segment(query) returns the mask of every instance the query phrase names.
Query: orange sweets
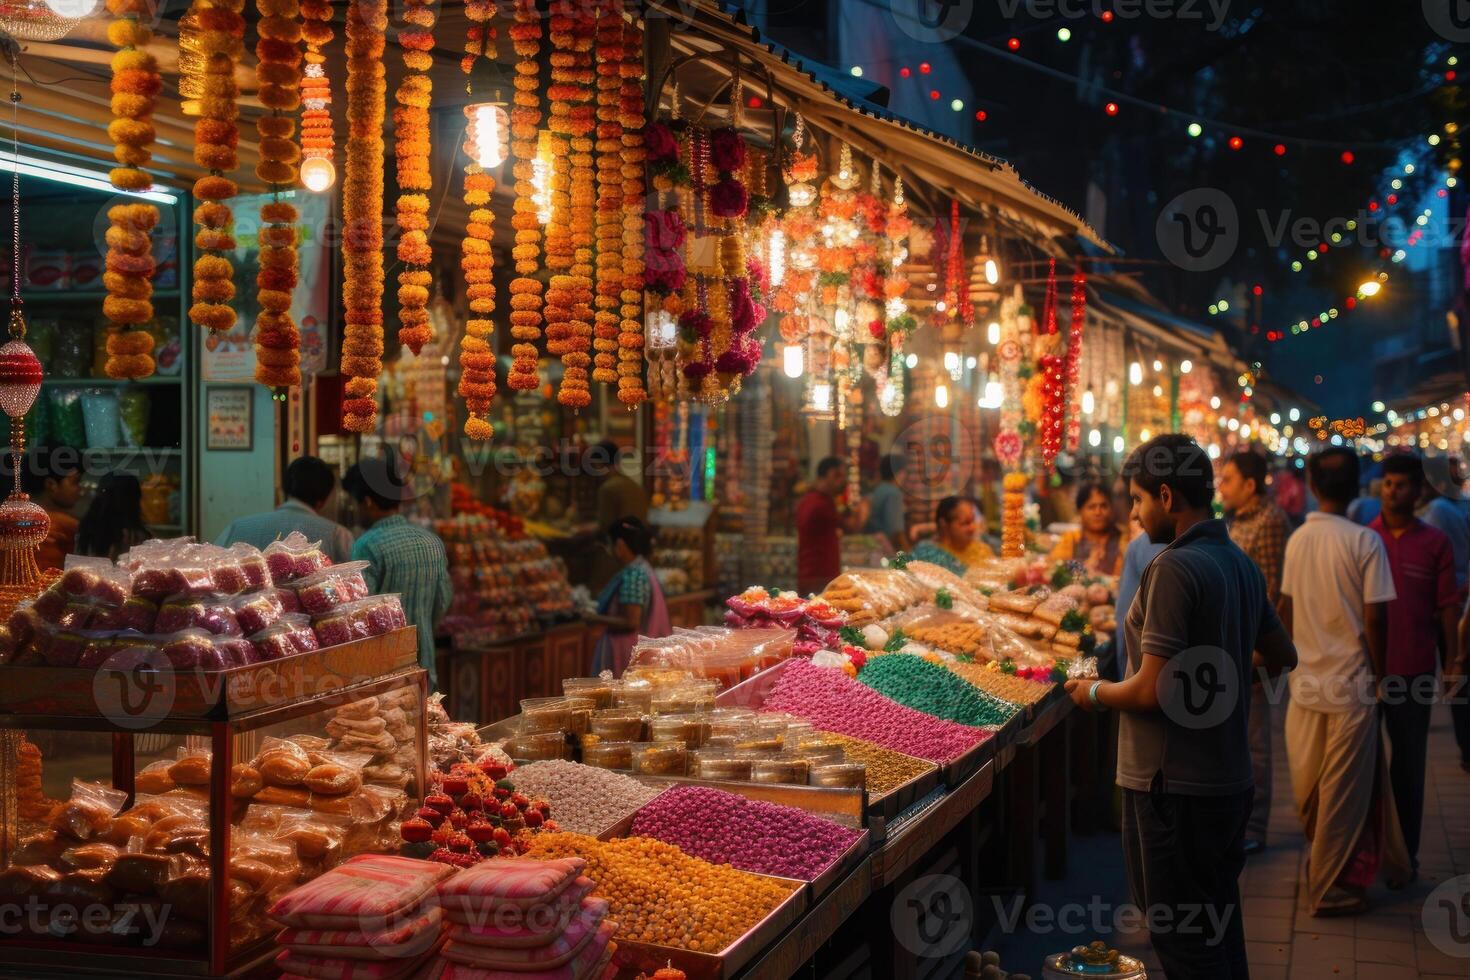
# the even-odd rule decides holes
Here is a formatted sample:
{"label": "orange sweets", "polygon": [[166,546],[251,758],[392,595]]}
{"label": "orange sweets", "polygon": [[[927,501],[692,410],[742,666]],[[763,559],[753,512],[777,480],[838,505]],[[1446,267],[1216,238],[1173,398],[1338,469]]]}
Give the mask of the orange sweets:
{"label": "orange sweets", "polygon": [[556,833],[536,836],[525,856],[540,859],[582,857],[587,863],[584,873],[598,883],[593,894],[610,902],[609,916],[617,921],[619,939],[678,947],[698,952],[719,953],[772,912],[791,892],[772,880],[691,857],[678,848],[649,838],[633,837],[603,842],[584,834]]}
{"label": "orange sweets", "polygon": [[885,794],[934,769],[933,764],[883,747],[871,742],[833,732],[822,732],[822,738],[841,744],[846,762],[861,764],[866,767],[866,786],[869,793],[876,796]]}

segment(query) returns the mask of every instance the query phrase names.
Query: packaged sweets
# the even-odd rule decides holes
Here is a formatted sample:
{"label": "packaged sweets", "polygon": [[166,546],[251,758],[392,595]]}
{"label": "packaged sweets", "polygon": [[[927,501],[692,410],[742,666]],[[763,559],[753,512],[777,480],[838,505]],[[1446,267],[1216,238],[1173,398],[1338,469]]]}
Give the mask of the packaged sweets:
{"label": "packaged sweets", "polygon": [[259,660],[270,660],[318,649],[320,644],[307,616],[301,614],[284,614],[272,625],[248,638]]}
{"label": "packaged sweets", "polygon": [[315,616],[329,612],[335,608],[367,597],[370,591],[363,576],[363,570],[369,566],[364,560],[328,567],[305,577],[295,580],[293,586],[302,611]]}
{"label": "packaged sweets", "polygon": [[[331,646],[367,637],[381,635],[406,626],[407,622],[398,595],[390,594],[362,598],[339,605],[315,619],[313,624],[320,646]],[[360,580],[360,572],[348,573],[355,576]],[[325,586],[316,595],[325,594]],[[347,564],[333,568],[348,568]]]}
{"label": "packaged sweets", "polygon": [[161,633],[170,633],[192,628],[201,628],[215,635],[243,635],[242,627],[230,605],[221,597],[199,597],[187,595],[169,597],[159,606],[154,629]]}
{"label": "packaged sweets", "polygon": [[285,538],[272,543],[264,549],[263,556],[273,580],[278,585],[309,576],[331,565],[331,561],[320,547],[320,542],[308,542],[305,536],[299,532],[293,532]]}

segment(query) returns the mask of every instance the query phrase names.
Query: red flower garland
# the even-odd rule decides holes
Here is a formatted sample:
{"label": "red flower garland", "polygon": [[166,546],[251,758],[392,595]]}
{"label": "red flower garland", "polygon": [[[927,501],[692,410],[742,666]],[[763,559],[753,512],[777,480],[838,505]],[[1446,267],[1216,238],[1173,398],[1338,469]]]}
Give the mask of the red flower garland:
{"label": "red flower garland", "polygon": [[395,206],[400,235],[396,255],[405,267],[398,275],[399,341],[416,355],[434,336],[427,309],[433,276],[428,268],[433,258],[429,238],[429,192],[432,186],[430,163],[430,106],[431,102],[435,9],[428,0],[408,0],[404,26],[398,36],[406,73],[395,93],[394,128],[397,181],[400,192]]}
{"label": "red flower garland", "polygon": [[1085,323],[1086,295],[1086,280],[1079,264],[1074,273],[1072,284],[1070,333],[1065,363],[1065,401],[1072,405],[1067,422],[1067,445],[1070,451],[1076,452],[1080,446],[1081,402],[1077,386]]}
{"label": "red flower garland", "polygon": [[382,136],[386,92],[383,56],[387,23],[386,0],[349,0],[346,23],[348,141],[346,146],[343,188],[343,299],[345,328],[340,372],[347,377],[343,405],[343,427],[351,432],[371,432],[375,428],[377,379],[382,370],[383,336],[382,298],[384,285],[382,216],[384,180],[384,146]]}
{"label": "red flower garland", "polygon": [[516,232],[512,255],[517,275],[510,283],[511,307],[512,365],[506,381],[513,390],[534,390],[539,384],[537,341],[540,335],[543,286],[533,275],[537,272],[541,227],[537,211],[535,177],[539,125],[541,120],[539,69],[538,59],[542,29],[534,0],[517,0],[514,23],[508,30],[518,58],[510,126],[515,198],[512,226]]}

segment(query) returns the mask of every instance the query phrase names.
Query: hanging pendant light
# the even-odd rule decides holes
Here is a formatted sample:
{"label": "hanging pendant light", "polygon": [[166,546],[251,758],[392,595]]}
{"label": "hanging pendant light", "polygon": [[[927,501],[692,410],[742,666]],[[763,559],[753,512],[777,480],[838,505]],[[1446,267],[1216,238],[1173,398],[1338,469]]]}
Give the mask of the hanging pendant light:
{"label": "hanging pendant light", "polygon": [[496,102],[482,102],[466,105],[464,110],[467,120],[466,138],[463,147],[466,154],[485,170],[497,168],[505,161],[509,151],[509,118],[503,104]]}
{"label": "hanging pendant light", "polygon": [[57,40],[67,35],[86,17],[96,9],[98,0],[3,0],[0,4],[0,31],[20,40],[44,42]]}

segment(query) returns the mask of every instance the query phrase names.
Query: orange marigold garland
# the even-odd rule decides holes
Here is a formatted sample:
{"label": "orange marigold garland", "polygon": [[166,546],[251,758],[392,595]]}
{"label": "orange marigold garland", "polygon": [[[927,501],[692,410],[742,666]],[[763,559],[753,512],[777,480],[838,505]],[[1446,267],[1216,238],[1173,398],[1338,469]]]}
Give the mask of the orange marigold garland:
{"label": "orange marigold garland", "polygon": [[[467,140],[463,150],[472,160],[465,168],[464,200],[470,211],[462,246],[461,265],[465,275],[466,291],[470,312],[462,339],[459,359],[462,371],[457,391],[465,401],[468,414],[464,428],[465,437],[475,440],[487,440],[493,436],[493,426],[487,417],[496,391],[492,314],[495,308],[495,288],[493,282],[493,213],[491,205],[496,182],[474,159],[475,147]],[[492,12],[490,0],[468,0],[465,13],[471,24],[467,34],[462,69],[468,75],[479,57],[493,52],[496,32],[487,22]]]}
{"label": "orange marigold garland", "polygon": [[333,13],[330,0],[301,0],[302,34],[306,47],[301,85],[301,146],[303,160],[324,160],[331,180],[335,180],[334,155],[335,139],[331,114],[331,87],[325,71],[326,57],[322,51],[334,38],[332,23]]}
{"label": "orange marigold garland", "polygon": [[536,175],[539,145],[538,128],[541,121],[539,67],[538,59],[542,29],[534,0],[516,0],[515,23],[508,29],[517,60],[510,128],[515,197],[512,223],[515,233],[512,257],[517,275],[510,283],[511,298],[510,329],[512,340],[512,364],[507,380],[513,390],[533,390],[539,385],[537,340],[540,335],[543,284],[536,278],[542,230],[538,213]]}
{"label": "orange marigold garland", "polygon": [[598,0],[598,16],[595,29],[596,114],[595,305],[593,346],[595,351],[592,379],[603,384],[613,384],[618,378],[616,370],[620,319],[618,314],[619,300],[622,288],[622,204],[621,143],[622,129],[619,110],[623,53],[623,34],[619,0]]}
{"label": "orange marigold garland", "polygon": [[195,85],[199,118],[195,124],[194,160],[210,174],[195,183],[195,245],[200,255],[194,266],[190,320],[214,333],[233,329],[237,316],[230,302],[235,296],[232,266],[226,254],[235,248],[232,210],[225,201],[234,196],[237,186],[224,175],[238,168],[238,88],[234,73],[242,49],[245,24],[240,12],[244,0],[196,0],[188,13],[194,26],[193,44],[200,63]]}
{"label": "orange marigold garland", "polygon": [[[550,163],[550,171],[546,176],[549,187],[549,213],[545,235],[545,262],[550,275],[542,311],[545,324],[546,352],[552,356],[564,357],[569,351],[570,322],[574,301],[574,281],[570,273],[574,257],[570,223],[570,175],[568,163],[569,141],[573,129],[572,103],[581,96],[581,89],[575,84],[577,77],[573,19],[562,6],[552,12],[548,28],[553,49],[549,56],[551,83],[547,91],[549,110],[544,143],[537,153]],[[570,392],[564,375],[563,386],[557,397],[561,404],[571,404],[562,394]]]}
{"label": "orange marigold garland", "polygon": [[[579,410],[591,404],[587,369],[592,360],[589,355],[592,327],[592,288],[595,196],[593,181],[595,109],[591,102],[593,77],[592,47],[596,21],[590,10],[563,4],[564,14],[552,18],[553,39],[572,60],[565,71],[563,88],[568,106],[564,115],[569,149],[569,229],[572,260],[564,285],[568,306],[563,361],[564,372],[557,400],[564,406]],[[558,31],[559,21],[569,22]]]}
{"label": "orange marigold garland", "polygon": [[257,120],[260,154],[255,175],[271,189],[273,200],[261,206],[259,231],[260,265],[256,282],[260,311],[255,329],[256,381],[271,388],[300,386],[300,335],[291,313],[294,289],[298,280],[296,208],[280,200],[281,193],[292,191],[297,181],[300,150],[293,139],[297,124],[289,114],[299,110],[302,56],[298,45],[301,35],[298,0],[255,0],[260,17],[256,50],[259,99],[268,112]]}
{"label": "orange marigold garland", "polygon": [[[141,326],[153,320],[152,285],[155,263],[151,253],[151,233],[160,218],[158,208],[151,203],[118,204],[109,209],[104,281],[107,292],[102,309],[109,322],[105,371],[113,379],[137,379],[153,375],[155,365],[151,354],[155,339]],[[153,33],[139,18],[149,12],[143,0],[107,0],[107,9],[117,18],[108,27],[108,40],[119,49],[112,59],[111,106],[114,118],[109,127],[118,166],[109,173],[113,186],[122,191],[144,191],[152,185],[152,177],[143,169],[150,161],[155,132],[152,116],[162,82],[156,59],[145,50]]]}
{"label": "orange marigold garland", "polygon": [[382,216],[384,185],[384,146],[382,138],[386,91],[383,58],[387,23],[386,0],[351,0],[346,14],[347,100],[348,133],[343,186],[344,243],[343,296],[345,328],[340,372],[347,377],[343,405],[343,427],[352,432],[370,432],[375,428],[377,379],[382,370],[383,336],[382,298],[384,285]]}
{"label": "orange marigold garland", "polygon": [[399,194],[396,207],[400,236],[396,257],[406,267],[399,275],[399,341],[416,355],[434,337],[427,309],[433,275],[427,270],[431,260],[428,210],[432,182],[430,166],[430,114],[433,29],[437,13],[429,0],[407,0],[406,23],[398,35],[406,72],[395,94],[394,128]]}
{"label": "orange marigold garland", "polygon": [[643,249],[644,233],[643,225],[645,192],[644,175],[646,152],[643,143],[644,109],[642,74],[642,34],[633,23],[624,26],[622,61],[620,67],[619,112],[621,155],[622,201],[621,284],[620,331],[618,335],[618,399],[629,408],[637,407],[647,397],[643,377],[644,326],[642,305],[644,277]]}

